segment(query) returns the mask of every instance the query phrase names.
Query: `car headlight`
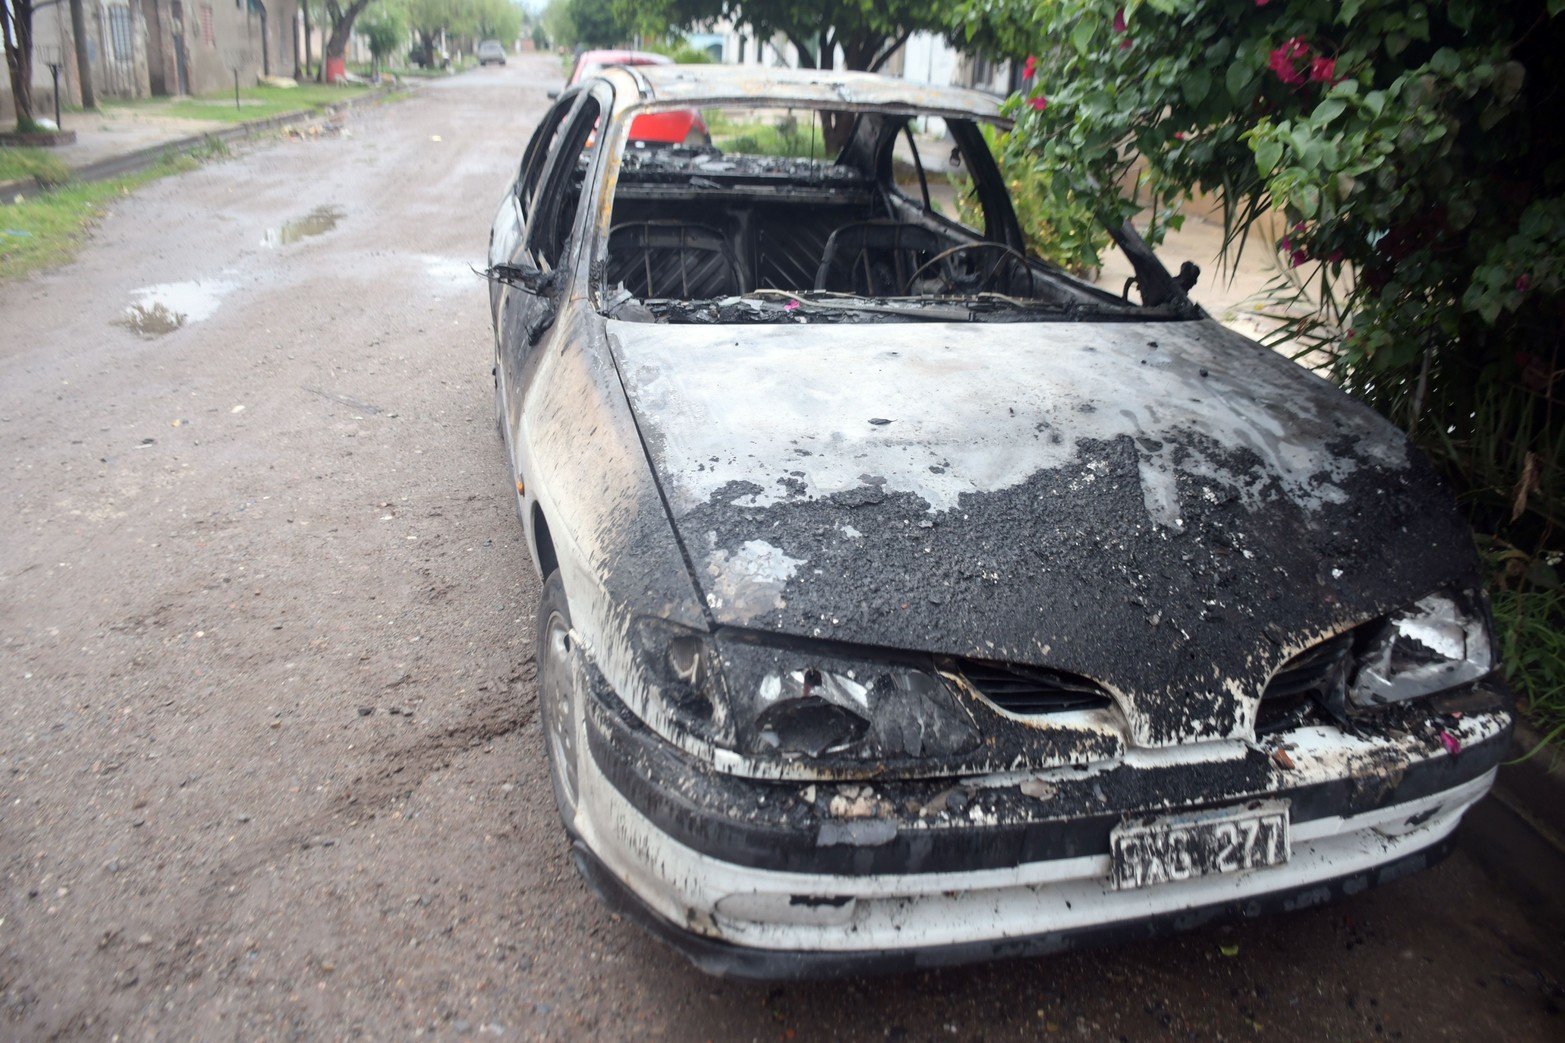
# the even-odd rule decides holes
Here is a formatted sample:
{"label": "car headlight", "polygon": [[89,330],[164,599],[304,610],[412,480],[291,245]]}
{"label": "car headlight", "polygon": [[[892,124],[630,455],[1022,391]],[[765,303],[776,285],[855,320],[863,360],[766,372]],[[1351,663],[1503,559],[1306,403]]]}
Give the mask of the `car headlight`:
{"label": "car headlight", "polygon": [[872,660],[764,643],[729,634],[710,637],[658,620],[641,620],[636,630],[644,667],[660,689],[663,705],[686,727],[721,746],[758,758],[864,761],[922,759],[960,755],[978,746],[979,733],[970,715],[936,672],[916,665]]}
{"label": "car headlight", "polygon": [[978,746],[979,733],[970,715],[939,676],[915,663],[880,661],[808,647],[782,647],[725,636],[714,645],[733,718],[737,750],[756,757],[897,761],[933,759],[963,754]]}
{"label": "car headlight", "polygon": [[1480,596],[1463,593],[1436,593],[1389,617],[1370,639],[1348,688],[1348,700],[1358,707],[1368,707],[1420,697],[1482,678],[1494,668],[1493,643],[1486,611]]}
{"label": "car headlight", "polygon": [[643,618],[637,621],[633,633],[643,674],[656,691],[660,705],[679,725],[699,738],[726,746],[732,743],[731,721],[727,711],[727,703],[716,676],[716,666],[709,637],[705,634],[659,618]]}

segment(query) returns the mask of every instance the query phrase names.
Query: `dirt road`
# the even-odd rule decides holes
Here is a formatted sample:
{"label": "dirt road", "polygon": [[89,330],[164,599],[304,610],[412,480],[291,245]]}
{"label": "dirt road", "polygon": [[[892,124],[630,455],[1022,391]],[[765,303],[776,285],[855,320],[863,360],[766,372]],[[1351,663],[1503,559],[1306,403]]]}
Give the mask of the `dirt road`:
{"label": "dirt road", "polygon": [[1560,940],[1460,854],[1425,876],[1340,905],[1126,948],[887,980],[758,989],[708,980],[600,908],[571,869],[550,798],[534,709],[531,620],[537,594],[491,423],[488,326],[480,266],[490,212],[559,72],[550,58],[428,83],[411,99],[350,115],[341,134],[272,143],[145,189],[120,203],[73,266],[0,289],[0,434],[5,470],[0,589],[0,1038],[140,1039],[375,1038],[961,1039],[1112,1038],[1560,1038]]}

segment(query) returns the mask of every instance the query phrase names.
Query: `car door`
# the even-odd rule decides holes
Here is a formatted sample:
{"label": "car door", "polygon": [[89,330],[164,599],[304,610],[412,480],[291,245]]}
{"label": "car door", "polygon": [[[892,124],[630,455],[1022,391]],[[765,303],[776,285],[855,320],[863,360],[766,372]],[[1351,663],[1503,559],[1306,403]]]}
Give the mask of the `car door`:
{"label": "car door", "polygon": [[[488,263],[490,267],[512,264],[516,260],[525,239],[530,206],[541,182],[543,170],[559,131],[577,100],[574,95],[554,104],[539,123],[526,148],[517,173],[500,204],[492,224],[489,240]],[[491,317],[498,338],[500,308],[511,286],[508,282],[492,279],[490,283]]]}
{"label": "car door", "polygon": [[535,365],[537,346],[552,325],[572,280],[568,245],[582,196],[586,192],[591,173],[587,161],[595,141],[592,135],[604,106],[589,90],[580,90],[560,100],[565,110],[547,142],[519,178],[518,206],[524,222],[518,242],[504,263],[515,276],[505,280],[497,304],[498,359],[510,422],[520,417],[523,399]]}

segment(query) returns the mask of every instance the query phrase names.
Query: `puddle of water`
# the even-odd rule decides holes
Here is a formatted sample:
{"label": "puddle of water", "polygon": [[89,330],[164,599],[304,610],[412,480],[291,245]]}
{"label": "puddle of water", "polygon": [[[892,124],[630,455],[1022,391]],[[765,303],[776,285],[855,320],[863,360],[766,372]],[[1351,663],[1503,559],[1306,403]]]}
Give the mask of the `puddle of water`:
{"label": "puddle of water", "polygon": [[123,315],[116,323],[147,339],[163,336],[190,323],[204,321],[215,312],[223,296],[233,288],[234,284],[219,279],[147,286],[133,291],[136,301],[126,308]]}
{"label": "puddle of water", "polygon": [[309,237],[317,236],[334,229],[345,214],[339,206],[325,205],[316,208],[303,217],[287,222],[277,228],[267,230],[264,240],[265,245],[274,246],[288,245]]}

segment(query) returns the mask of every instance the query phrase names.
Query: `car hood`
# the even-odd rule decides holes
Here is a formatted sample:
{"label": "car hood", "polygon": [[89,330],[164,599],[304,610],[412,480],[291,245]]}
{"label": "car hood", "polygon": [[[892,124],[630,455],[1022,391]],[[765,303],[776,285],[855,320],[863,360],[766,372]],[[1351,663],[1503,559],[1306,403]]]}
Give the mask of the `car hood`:
{"label": "car hood", "polygon": [[664,325],[609,321],[610,345],[671,518],[714,624],[851,643],[1045,666],[1091,677],[1115,696],[1138,743],[1155,745],[1248,735],[1264,683],[1285,660],[1319,640],[1474,574],[1472,543],[1448,493],[1419,453],[1391,425],[1304,369],[1209,320],[1173,323]]}

